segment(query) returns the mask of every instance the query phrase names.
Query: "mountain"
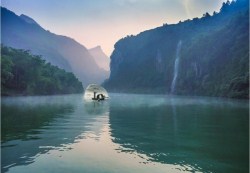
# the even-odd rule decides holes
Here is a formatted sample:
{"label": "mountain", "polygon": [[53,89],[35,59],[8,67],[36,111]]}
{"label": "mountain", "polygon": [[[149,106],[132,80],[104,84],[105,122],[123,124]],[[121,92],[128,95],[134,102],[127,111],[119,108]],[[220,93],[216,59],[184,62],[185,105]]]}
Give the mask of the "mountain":
{"label": "mountain", "polygon": [[1,30],[2,44],[11,47],[18,49],[30,50],[32,54],[41,55],[45,60],[53,65],[57,66],[69,72],[73,72],[77,77],[83,84],[85,86],[90,83],[100,83],[108,77],[104,70],[98,67],[93,58],[85,47],[77,42],[71,38],[65,36],[57,35],[48,31],[43,28],[34,20],[29,17],[24,15],[18,16],[14,13],[5,8],[1,8]]}
{"label": "mountain", "polygon": [[21,14],[20,17],[22,19],[27,23],[32,24],[39,26],[39,25],[36,21],[29,17],[23,14]]}
{"label": "mountain", "polygon": [[110,71],[109,66],[110,60],[108,56],[104,53],[101,47],[102,46],[96,46],[96,47],[89,49],[89,51],[92,56],[99,67],[107,71]]}
{"label": "mountain", "polygon": [[120,40],[115,44],[115,48],[111,56],[111,60],[110,67],[111,71],[110,78],[103,84],[109,91],[128,92],[159,93],[166,93],[188,95],[194,95],[213,96],[237,98],[249,98],[249,4],[248,0],[240,0],[223,3],[219,13],[214,12],[213,15],[207,13],[201,18],[196,18],[170,25],[166,24],[157,28],[142,32],[135,36],[128,36]]}

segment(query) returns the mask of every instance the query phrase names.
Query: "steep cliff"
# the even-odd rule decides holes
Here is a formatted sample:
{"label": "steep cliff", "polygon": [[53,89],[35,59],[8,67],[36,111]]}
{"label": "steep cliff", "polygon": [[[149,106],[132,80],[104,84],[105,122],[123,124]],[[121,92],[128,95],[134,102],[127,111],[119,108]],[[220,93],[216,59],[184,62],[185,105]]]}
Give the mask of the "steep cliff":
{"label": "steep cliff", "polygon": [[103,84],[111,91],[128,92],[167,93],[191,95],[203,95],[242,98],[248,98],[249,88],[249,70],[248,66],[249,62],[249,8],[249,2],[246,0],[239,0],[225,3],[224,2],[219,13],[214,12],[213,16],[207,13],[201,18],[196,18],[175,24],[165,24],[161,27],[145,31],[135,36],[128,36],[118,41],[115,45],[115,49],[111,56],[111,70],[110,79]]}

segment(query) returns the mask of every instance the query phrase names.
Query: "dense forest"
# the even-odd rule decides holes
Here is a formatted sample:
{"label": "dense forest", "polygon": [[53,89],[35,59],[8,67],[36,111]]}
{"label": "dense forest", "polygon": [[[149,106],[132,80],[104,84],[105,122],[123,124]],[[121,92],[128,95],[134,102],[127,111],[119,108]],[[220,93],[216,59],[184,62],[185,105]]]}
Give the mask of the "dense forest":
{"label": "dense forest", "polygon": [[1,45],[1,95],[46,95],[59,94],[78,93],[83,91],[82,83],[71,73],[65,71],[57,67],[45,62],[40,56],[32,55],[28,52],[30,51],[16,49],[8,47]]}
{"label": "dense forest", "polygon": [[[191,20],[181,21],[177,24],[165,24],[162,26],[151,30],[145,31],[135,36],[131,35],[121,39],[115,45],[115,49],[111,56],[111,71],[110,78],[103,84],[109,91],[122,92],[162,93],[188,95],[194,95],[213,96],[237,98],[249,98],[249,0],[225,1],[219,11],[212,14],[206,13],[200,18],[195,18]],[[172,89],[173,85],[174,80],[174,90]]]}

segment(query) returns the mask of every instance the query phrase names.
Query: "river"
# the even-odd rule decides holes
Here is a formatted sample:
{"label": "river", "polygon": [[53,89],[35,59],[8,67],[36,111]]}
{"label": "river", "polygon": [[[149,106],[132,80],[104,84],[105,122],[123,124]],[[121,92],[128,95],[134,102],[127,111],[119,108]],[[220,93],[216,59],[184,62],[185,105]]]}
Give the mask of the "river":
{"label": "river", "polygon": [[54,172],[67,173],[71,172],[78,173],[86,172],[91,173],[158,173],[167,172],[171,173],[178,172],[222,172],[233,173],[238,172],[247,173],[249,168],[249,112],[248,101],[203,97],[172,96],[160,95],[112,94],[111,94],[110,100],[102,102],[85,102],[82,95],[41,96],[19,97],[2,97],[1,126],[2,130],[1,141],[1,172],[18,173],[34,172],[39,173],[50,173]]}

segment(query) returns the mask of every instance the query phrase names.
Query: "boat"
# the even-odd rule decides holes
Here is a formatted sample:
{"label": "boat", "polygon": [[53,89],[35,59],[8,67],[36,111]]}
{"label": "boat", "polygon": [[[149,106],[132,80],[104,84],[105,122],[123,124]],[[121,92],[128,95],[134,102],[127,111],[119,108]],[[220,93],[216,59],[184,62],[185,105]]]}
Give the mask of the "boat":
{"label": "boat", "polygon": [[109,96],[107,92],[104,88],[99,85],[95,84],[90,84],[90,86],[89,84],[85,90],[84,97],[85,100],[92,101],[102,101],[110,98],[109,97]]}

